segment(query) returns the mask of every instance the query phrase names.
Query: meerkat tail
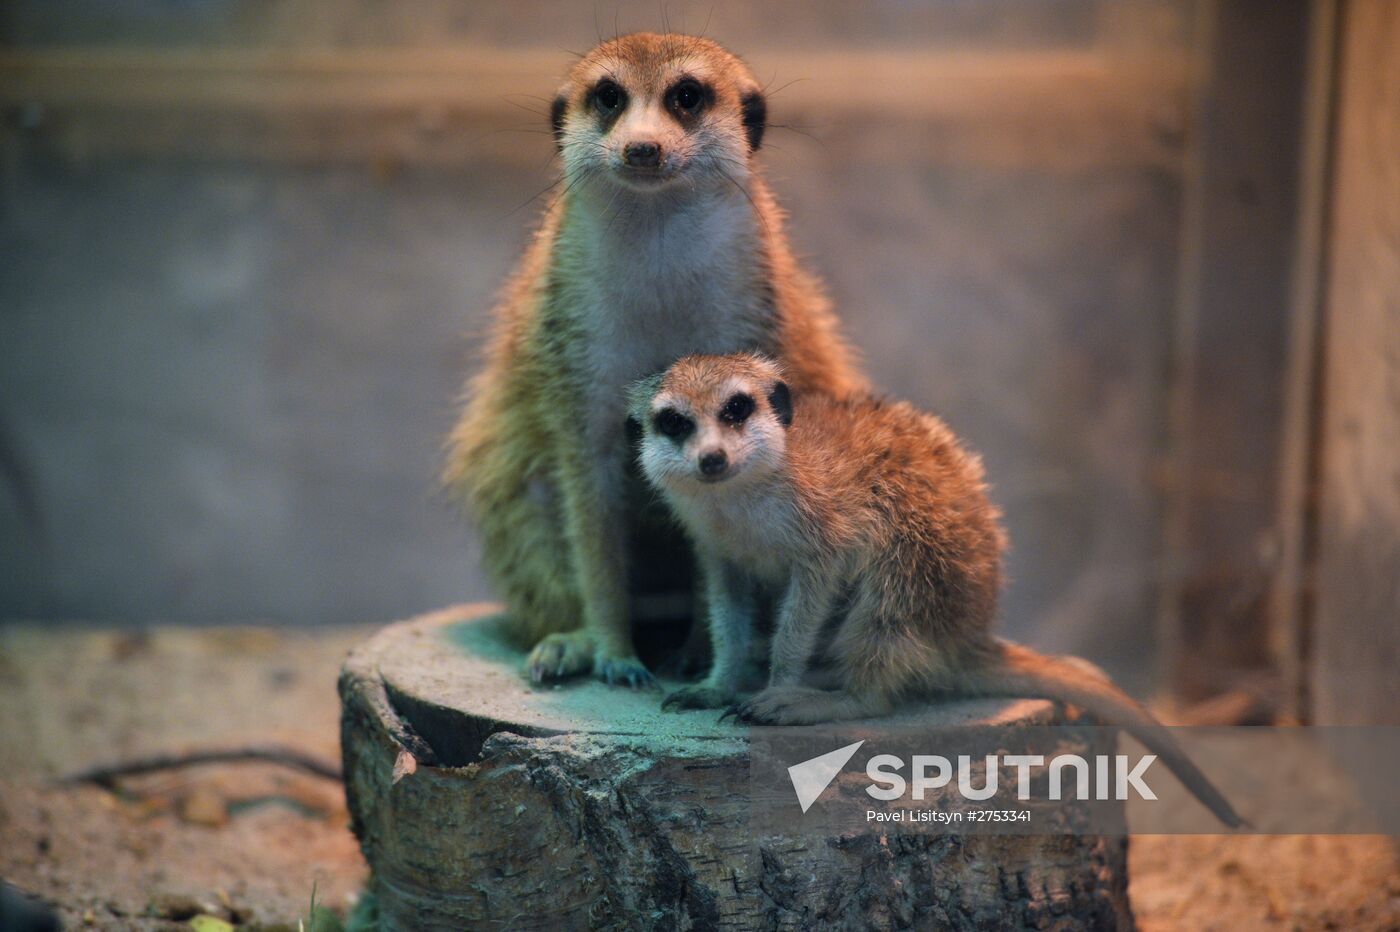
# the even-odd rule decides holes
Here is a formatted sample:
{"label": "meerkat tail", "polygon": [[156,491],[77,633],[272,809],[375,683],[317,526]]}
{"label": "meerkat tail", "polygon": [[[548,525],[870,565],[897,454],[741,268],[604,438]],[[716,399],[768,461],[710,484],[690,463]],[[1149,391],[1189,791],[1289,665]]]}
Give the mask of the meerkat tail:
{"label": "meerkat tail", "polygon": [[1247,825],[1224,796],[1186,754],[1167,729],[1137,702],[1088,665],[1071,659],[1042,654],[1022,645],[1000,642],[1000,657],[988,669],[966,673],[972,691],[985,695],[1024,698],[1047,698],[1064,701],[1082,709],[1106,723],[1124,728],[1160,758],[1191,792],[1227,826],[1236,828]]}

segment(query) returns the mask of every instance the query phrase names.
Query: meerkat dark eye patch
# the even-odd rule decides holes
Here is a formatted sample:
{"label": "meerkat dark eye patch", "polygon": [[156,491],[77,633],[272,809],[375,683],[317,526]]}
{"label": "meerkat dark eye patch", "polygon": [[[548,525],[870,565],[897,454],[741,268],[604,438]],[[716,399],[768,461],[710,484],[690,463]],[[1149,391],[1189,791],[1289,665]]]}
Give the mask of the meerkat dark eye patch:
{"label": "meerkat dark eye patch", "polygon": [[619,115],[625,107],[628,101],[627,93],[615,81],[605,78],[597,83],[588,93],[588,102],[603,119],[605,123],[609,123]]}
{"label": "meerkat dark eye patch", "polygon": [[746,393],[737,393],[726,400],[718,415],[720,420],[725,423],[736,426],[745,422],[752,414],[755,408],[754,398]]}
{"label": "meerkat dark eye patch", "polygon": [[690,435],[695,429],[695,424],[692,419],[671,408],[664,408],[654,416],[653,424],[658,433],[674,440],[681,440]]}
{"label": "meerkat dark eye patch", "polygon": [[550,112],[550,118],[552,134],[557,148],[562,148],[563,140],[564,121],[567,110],[567,99],[561,94],[552,101]]}
{"label": "meerkat dark eye patch", "polygon": [[761,92],[755,90],[743,96],[741,102],[742,119],[751,151],[756,151],[760,147],[766,126],[766,99]]}
{"label": "meerkat dark eye patch", "polygon": [[680,119],[689,119],[697,116],[713,103],[714,97],[713,89],[694,79],[684,78],[671,87],[666,93],[664,100],[668,109]]}
{"label": "meerkat dark eye patch", "polygon": [[769,391],[767,397],[768,402],[781,424],[785,427],[789,427],[793,419],[793,408],[789,389],[785,382],[777,381]]}

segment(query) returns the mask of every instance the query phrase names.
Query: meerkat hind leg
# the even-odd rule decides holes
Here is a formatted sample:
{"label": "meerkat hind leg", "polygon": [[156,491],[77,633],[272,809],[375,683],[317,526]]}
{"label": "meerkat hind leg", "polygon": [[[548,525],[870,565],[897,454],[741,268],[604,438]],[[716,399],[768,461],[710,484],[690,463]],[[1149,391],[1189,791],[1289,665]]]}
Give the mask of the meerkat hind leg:
{"label": "meerkat hind leg", "polygon": [[487,505],[480,508],[478,519],[486,565],[503,596],[518,638],[531,648],[525,663],[526,676],[535,684],[588,673],[593,669],[595,644],[590,634],[578,628],[583,613],[579,593],[571,575],[559,571],[571,555],[557,532],[559,520],[557,495],[544,480],[510,483],[499,479],[480,493]]}
{"label": "meerkat hind leg", "polygon": [[831,643],[822,656],[809,658],[796,682],[772,682],[768,688],[728,710],[740,721],[761,724],[807,725],[887,716],[894,708],[910,676],[905,655],[916,657],[915,668],[932,662],[920,652],[918,639],[874,623],[881,609],[878,599],[871,598],[868,591],[856,590]]}

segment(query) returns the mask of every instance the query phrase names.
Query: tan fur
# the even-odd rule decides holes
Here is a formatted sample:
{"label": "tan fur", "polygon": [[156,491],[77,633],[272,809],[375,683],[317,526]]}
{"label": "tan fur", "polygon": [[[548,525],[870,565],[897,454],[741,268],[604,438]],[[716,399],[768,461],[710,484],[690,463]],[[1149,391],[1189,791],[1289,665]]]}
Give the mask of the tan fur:
{"label": "tan fur", "polygon": [[[632,415],[646,426],[640,457],[645,474],[670,503],[693,538],[714,589],[709,623],[716,642],[716,664],[703,683],[671,694],[666,705],[676,708],[720,707],[738,699],[743,665],[737,652],[751,640],[737,629],[751,618],[753,589],[777,593],[779,601],[767,689],[731,707],[740,720],[768,724],[808,724],[883,715],[907,700],[941,695],[1036,696],[1063,699],[1132,732],[1157,753],[1225,823],[1241,824],[1232,808],[1148,712],[1108,681],[1069,659],[1046,656],[992,636],[1006,542],[998,512],[988,498],[982,465],[942,421],[903,402],[802,393],[793,400],[790,427],[781,424],[782,367],[760,356],[688,357],[632,390]],[[741,424],[723,414],[744,397],[753,399],[753,412]],[[668,435],[663,429],[668,417],[688,420],[688,433]],[[698,466],[705,458],[726,463],[723,473],[707,475]]]}
{"label": "tan fur", "polygon": [[[760,90],[744,64],[712,41],[641,33],[606,42],[575,63],[559,95],[563,190],[548,207],[542,224],[502,295],[483,371],[469,386],[463,415],[449,438],[445,481],[473,511],[483,540],[484,561],[507,604],[514,628],[527,645],[536,645],[527,664],[535,680],[588,672],[636,686],[648,680],[632,649],[629,623],[629,538],[645,518],[627,507],[623,386],[685,353],[759,349],[787,361],[794,384],[839,395],[863,388],[822,291],[794,260],[783,232],[783,216],[756,170],[743,122],[743,98]],[[661,140],[678,180],[650,186],[620,169],[626,134],[650,134]],[[700,117],[685,123],[665,109],[666,88],[685,76],[702,80],[714,97]],[[626,89],[630,101],[622,117],[608,127],[591,107],[589,96],[605,78]]]}

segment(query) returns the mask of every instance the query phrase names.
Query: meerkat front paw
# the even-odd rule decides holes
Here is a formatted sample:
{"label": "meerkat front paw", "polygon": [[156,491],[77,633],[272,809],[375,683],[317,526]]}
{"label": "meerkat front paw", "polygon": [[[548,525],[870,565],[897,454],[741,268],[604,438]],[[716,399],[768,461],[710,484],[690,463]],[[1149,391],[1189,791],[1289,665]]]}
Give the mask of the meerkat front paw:
{"label": "meerkat front paw", "polygon": [[608,656],[597,658],[594,667],[594,675],[611,686],[626,686],[632,689],[645,689],[650,690],[659,688],[653,674],[635,657]]}
{"label": "meerkat front paw", "polygon": [[889,714],[894,706],[888,697],[877,694],[855,694],[844,691],[829,691],[806,686],[770,686],[748,700],[728,707],[720,720],[733,715],[740,723],[779,725],[810,725],[875,717]]}
{"label": "meerkat front paw", "polygon": [[595,645],[592,637],[582,629],[577,631],[549,634],[534,647],[526,661],[526,669],[531,682],[539,684],[587,673],[594,668]]}
{"label": "meerkat front paw", "polygon": [[661,705],[663,710],[676,711],[723,708],[733,702],[736,693],[729,689],[706,685],[702,683],[677,689],[665,697]]}
{"label": "meerkat front paw", "polygon": [[765,689],[745,701],[730,705],[721,716],[720,720],[733,716],[738,722],[748,724],[791,725],[803,725],[832,720],[830,705],[833,693],[801,686],[773,686]]}

